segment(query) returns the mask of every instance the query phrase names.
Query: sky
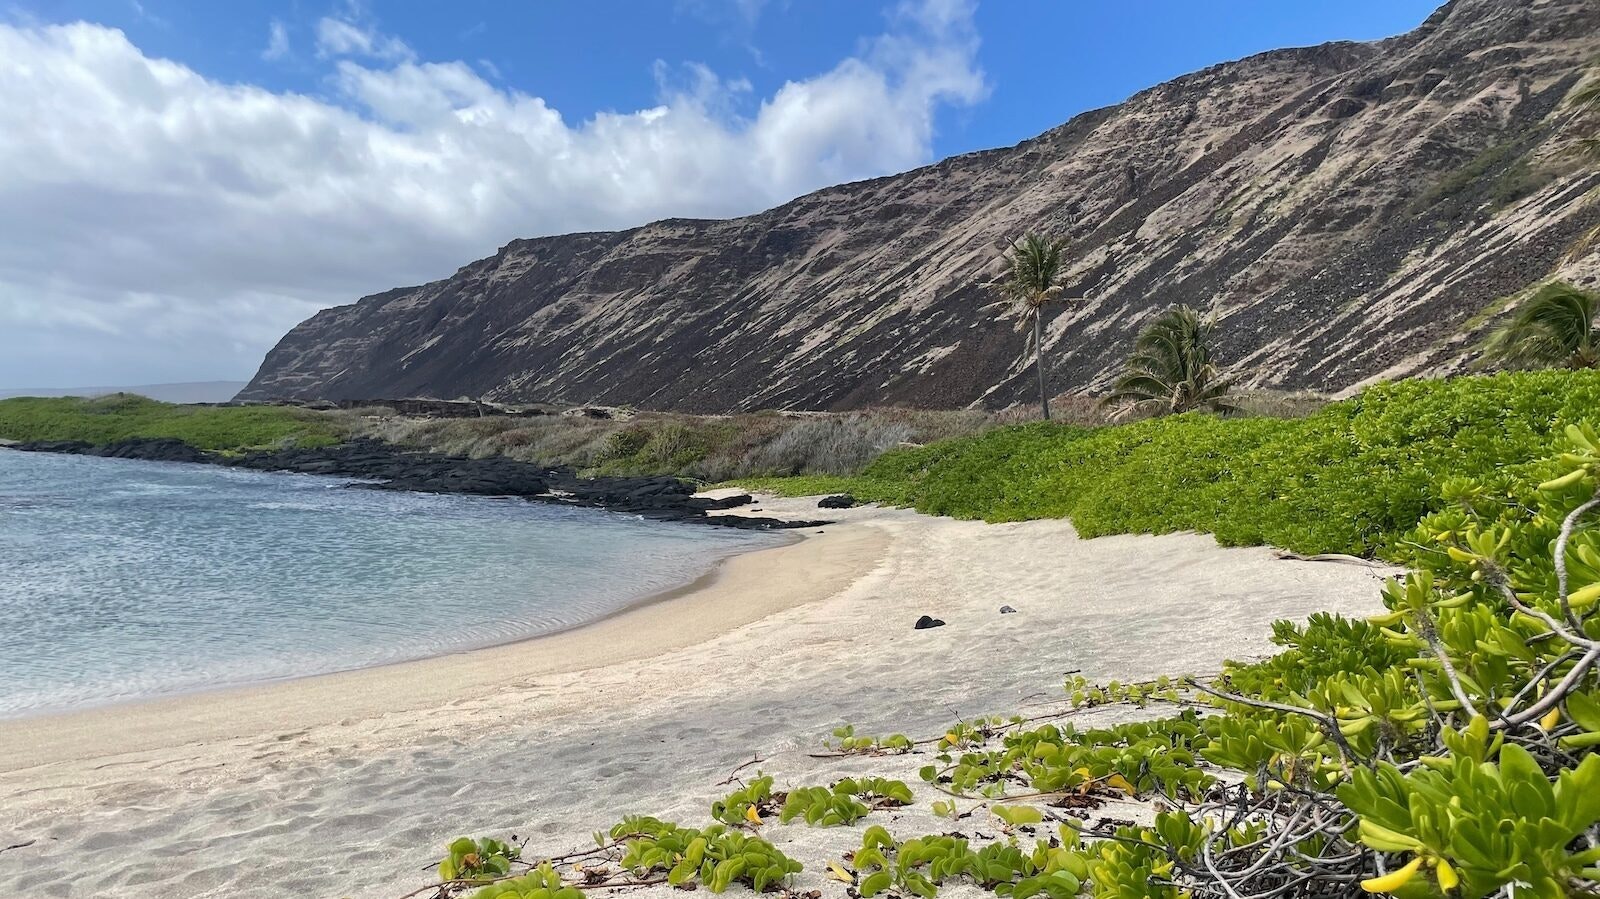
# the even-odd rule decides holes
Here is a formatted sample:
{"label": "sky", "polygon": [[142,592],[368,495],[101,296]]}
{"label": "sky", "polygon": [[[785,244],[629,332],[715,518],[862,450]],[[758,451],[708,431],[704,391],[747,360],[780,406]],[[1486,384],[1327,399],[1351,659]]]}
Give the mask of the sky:
{"label": "sky", "polygon": [[1412,29],[1434,10],[1435,0],[762,0],[459,0],[443,4],[405,0],[0,0],[0,388],[99,386],[248,378],[278,337],[317,310],[389,288],[435,280],[517,238],[634,226],[665,217],[721,217],[752,213],[826,185],[907,170],[953,154],[1012,144],[1182,73],[1272,48],[1385,37]]}

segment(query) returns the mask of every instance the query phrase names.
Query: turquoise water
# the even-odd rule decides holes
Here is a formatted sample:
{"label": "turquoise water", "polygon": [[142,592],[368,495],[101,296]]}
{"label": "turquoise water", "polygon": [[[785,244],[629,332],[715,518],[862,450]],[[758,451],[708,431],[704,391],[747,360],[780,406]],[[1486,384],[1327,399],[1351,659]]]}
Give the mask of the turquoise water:
{"label": "turquoise water", "polygon": [[779,542],[774,535],[653,522],[596,510],[564,508],[505,499],[421,495],[345,488],[345,480],[210,467],[0,451],[0,718],[383,664],[516,640],[590,622],[655,593],[687,583],[725,556]]}

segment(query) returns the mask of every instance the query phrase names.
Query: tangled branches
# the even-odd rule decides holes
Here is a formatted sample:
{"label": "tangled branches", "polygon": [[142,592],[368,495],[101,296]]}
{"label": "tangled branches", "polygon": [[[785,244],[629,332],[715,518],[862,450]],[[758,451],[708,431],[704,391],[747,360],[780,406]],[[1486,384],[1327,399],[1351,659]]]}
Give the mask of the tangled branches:
{"label": "tangled branches", "polygon": [[[1354,887],[1400,895],[1600,896],[1600,743],[1600,618],[1600,538],[1585,522],[1599,506],[1600,440],[1590,428],[1568,428],[1569,448],[1537,491],[1497,492],[1470,481],[1446,483],[1451,508],[1422,521],[1417,531],[1418,567],[1384,591],[1388,613],[1363,623],[1316,619],[1304,630],[1285,627],[1277,636],[1290,649],[1266,663],[1231,668],[1223,680],[1231,689],[1196,685],[1225,715],[1204,755],[1252,776],[1177,811],[1197,832],[1154,841],[1175,864],[1171,888],[1236,899],[1347,894]],[[1264,727],[1283,731],[1252,752],[1247,744]],[[1297,720],[1306,737],[1294,738]]]}

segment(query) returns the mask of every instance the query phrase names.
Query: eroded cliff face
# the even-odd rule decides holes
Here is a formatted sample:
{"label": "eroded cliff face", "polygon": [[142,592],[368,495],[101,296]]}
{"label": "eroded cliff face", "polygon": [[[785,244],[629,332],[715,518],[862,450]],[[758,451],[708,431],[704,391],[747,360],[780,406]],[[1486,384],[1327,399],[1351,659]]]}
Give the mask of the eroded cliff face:
{"label": "eroded cliff face", "polygon": [[1508,297],[1545,277],[1600,281],[1600,168],[1574,166],[1560,151],[1579,129],[1563,102],[1600,50],[1600,4],[1592,0],[1453,0],[1411,34],[1380,42],[1277,51],[1200,71],[1089,114],[1016,147],[964,155],[903,174],[826,189],[757,215],[725,221],[668,220],[627,231],[520,240],[438,282],[383,293],[314,315],[278,343],[241,399],[481,396],[500,400],[598,403],[704,412],[773,408],[842,409],[877,404],[1003,406],[1032,396],[1030,355],[1014,323],[997,318],[993,287],[1006,240],[1033,228],[1073,238],[1072,299],[1054,309],[1045,335],[1054,391],[1092,390],[1108,382],[1144,321],[1173,302],[1213,308],[1221,319],[1222,355],[1249,385],[1342,390],[1373,379],[1458,369]]}

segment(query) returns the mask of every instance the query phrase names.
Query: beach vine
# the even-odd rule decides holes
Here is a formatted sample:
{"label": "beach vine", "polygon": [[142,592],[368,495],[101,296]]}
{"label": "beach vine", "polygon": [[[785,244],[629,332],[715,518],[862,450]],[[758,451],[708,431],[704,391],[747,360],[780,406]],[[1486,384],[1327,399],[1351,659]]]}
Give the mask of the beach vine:
{"label": "beach vine", "polygon": [[[1529,480],[1454,478],[1443,483],[1440,509],[1422,518],[1408,538],[1414,567],[1383,589],[1384,613],[1361,620],[1326,614],[1272,627],[1278,654],[1259,662],[1228,662],[1217,675],[1098,686],[1073,677],[1064,684],[1067,708],[1049,719],[989,718],[964,721],[907,749],[932,755],[919,773],[937,814],[956,821],[986,805],[1000,833],[980,840],[956,833],[894,834],[881,822],[867,828],[858,847],[819,866],[849,897],[934,897],[945,884],[966,882],[1008,899],[1239,897],[1261,899],[1378,894],[1407,898],[1600,896],[1600,526],[1600,436],[1591,426],[1568,426],[1558,455],[1535,467]],[[659,884],[793,891],[802,865],[752,833],[778,803],[765,774],[713,808],[721,822],[700,830],[649,819],[627,819],[599,839],[599,855],[528,863],[532,873],[486,885],[447,880],[433,888],[436,896],[563,898],[563,891]],[[780,805],[789,818],[859,820],[863,792],[899,799],[911,792],[859,778],[849,784],[792,790]],[[1114,796],[1148,803],[1148,823],[1082,820],[1078,812]],[[1078,717],[1115,703],[1148,709],[1147,719],[1080,727]],[[849,749],[870,759],[875,746],[862,743]]]}

